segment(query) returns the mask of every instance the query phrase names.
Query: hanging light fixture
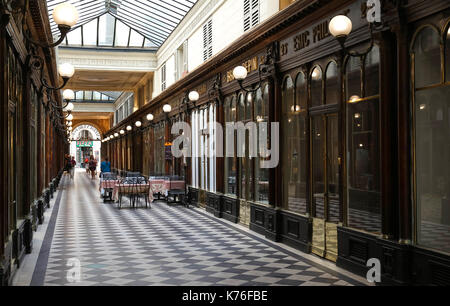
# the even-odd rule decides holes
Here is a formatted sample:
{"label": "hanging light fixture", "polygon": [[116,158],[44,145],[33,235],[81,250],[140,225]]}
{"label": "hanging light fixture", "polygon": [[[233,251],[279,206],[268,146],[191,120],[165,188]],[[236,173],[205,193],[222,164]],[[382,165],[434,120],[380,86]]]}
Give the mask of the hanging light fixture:
{"label": "hanging light fixture", "polygon": [[126,133],[125,132],[122,128],[122,130],[119,131],[121,132],[118,132],[122,135]]}
{"label": "hanging light fixture", "polygon": [[126,128],[127,131],[131,131],[132,129],[132,128],[129,124]]}
{"label": "hanging light fixture", "polygon": [[166,113],[170,113],[172,109],[171,105],[169,104],[165,104],[163,107],[163,112]]}
{"label": "hanging light fixture", "polygon": [[153,114],[150,113],[149,115],[148,113],[146,117],[148,121],[152,121],[154,118]]}
{"label": "hanging light fixture", "polygon": [[136,121],[135,123],[136,127],[141,127],[142,124],[141,121]]}

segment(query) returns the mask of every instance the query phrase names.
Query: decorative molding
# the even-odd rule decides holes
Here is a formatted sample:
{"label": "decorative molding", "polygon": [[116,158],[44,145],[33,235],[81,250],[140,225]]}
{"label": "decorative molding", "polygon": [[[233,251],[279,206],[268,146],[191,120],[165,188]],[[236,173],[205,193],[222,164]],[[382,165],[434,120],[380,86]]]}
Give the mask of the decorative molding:
{"label": "decorative molding", "polygon": [[157,63],[156,54],[140,53],[134,53],[126,52],[128,53],[115,52],[93,51],[90,52],[85,50],[73,50],[59,49],[58,60],[59,63],[68,62],[75,66],[78,69],[100,70],[139,71],[155,71]]}

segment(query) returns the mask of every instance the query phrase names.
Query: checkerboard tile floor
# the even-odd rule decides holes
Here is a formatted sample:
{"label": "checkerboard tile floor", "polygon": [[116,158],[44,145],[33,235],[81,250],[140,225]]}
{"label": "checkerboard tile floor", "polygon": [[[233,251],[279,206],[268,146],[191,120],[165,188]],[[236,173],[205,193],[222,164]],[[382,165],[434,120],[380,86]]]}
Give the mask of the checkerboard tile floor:
{"label": "checkerboard tile floor", "polygon": [[[149,286],[154,285],[218,286],[222,285],[251,286],[284,285],[299,286],[362,285],[357,280],[282,249],[275,244],[226,224],[200,212],[182,207],[170,207],[163,203],[155,203],[151,209],[124,209],[118,210],[115,204],[104,204],[98,195],[98,180],[92,182],[83,172],[77,172],[74,182],[66,180],[62,182],[63,188],[61,200],[44,279],[42,285],[94,285],[99,286],[122,285],[130,286],[137,285]],[[81,277],[79,282],[69,282],[67,276],[71,268],[68,264],[71,259],[79,260],[81,267]]]}

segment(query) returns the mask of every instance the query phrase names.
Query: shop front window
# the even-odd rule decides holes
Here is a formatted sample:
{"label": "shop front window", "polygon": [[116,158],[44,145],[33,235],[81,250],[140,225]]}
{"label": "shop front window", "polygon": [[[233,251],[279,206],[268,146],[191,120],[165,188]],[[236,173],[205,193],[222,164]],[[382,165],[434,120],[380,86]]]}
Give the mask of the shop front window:
{"label": "shop front window", "polygon": [[[427,26],[418,32],[413,43],[412,51],[414,78],[414,134],[415,170],[416,234],[418,245],[439,250],[445,252],[450,252],[450,126],[450,92],[448,68],[448,61],[450,52],[448,32],[444,32],[442,36],[446,39],[445,55],[441,52],[439,41],[440,33],[433,27]],[[447,83],[441,78],[444,74],[441,68],[444,60],[447,60]]]}
{"label": "shop front window", "polygon": [[163,123],[159,123],[154,129],[154,141],[155,139],[154,148],[154,175],[161,175],[165,174],[165,166],[164,146],[165,138],[164,140],[165,132],[165,128]]}
{"label": "shop front window", "polygon": [[336,63],[333,61],[328,64],[326,72],[326,92],[325,90],[326,96],[326,103],[327,105],[332,104],[338,104],[338,103],[340,99],[340,91],[341,93],[340,86],[338,70]]}
{"label": "shop front window", "polygon": [[[379,103],[379,67],[380,59],[378,46],[374,46],[371,52],[365,57],[352,58],[348,61],[346,69],[347,123],[347,172],[348,226],[357,229],[373,233],[381,233],[380,162],[380,133],[379,128],[380,124]],[[361,91],[361,81],[364,75],[364,86]],[[362,96],[363,91],[366,95]]]}
{"label": "shop front window", "polygon": [[307,154],[306,131],[306,120],[305,113],[307,102],[307,84],[306,79],[303,73],[299,73],[296,78],[295,88],[293,81],[289,75],[285,80],[283,86],[282,96],[283,112],[283,129],[285,137],[282,138],[283,152],[283,174],[282,178],[283,182],[283,208],[296,213],[307,214],[307,194],[306,190],[307,182]]}
{"label": "shop front window", "polygon": [[[224,166],[225,166],[225,194],[236,196],[237,194],[237,186],[236,182],[237,174],[237,163],[236,156],[234,151],[232,156],[225,156]],[[224,104],[224,114],[225,124],[228,122],[236,122],[236,97],[234,96],[232,97],[227,97]],[[232,140],[234,142],[234,137],[235,133],[233,130],[231,137],[225,137],[225,142],[227,138]],[[225,147],[226,149],[230,144],[225,143],[224,154],[226,153]],[[231,131],[225,130],[225,134],[226,133]],[[235,148],[234,143],[233,146]]]}
{"label": "shop front window", "polygon": [[312,69],[311,76],[311,89],[312,103],[312,107],[321,106],[323,102],[322,100],[323,96],[322,93],[323,84],[322,77],[322,69],[318,66],[317,66]]}
{"label": "shop front window", "polygon": [[[256,123],[258,126],[258,135],[260,130],[268,136],[268,130],[259,125],[260,123],[264,123],[268,124],[269,120],[269,85],[263,85],[263,92],[260,88],[256,93],[256,98],[254,110],[254,115]],[[262,158],[259,157],[255,159],[255,201],[264,203],[268,203],[269,189],[269,169],[265,168],[261,168],[261,164]],[[267,148],[267,144],[263,144],[259,143],[259,135],[258,137],[258,147],[263,146]],[[262,152],[259,149],[258,152]]]}
{"label": "shop front window", "polygon": [[445,53],[446,71],[446,81],[449,82],[450,80],[450,24],[445,32],[445,38],[446,36],[445,42],[446,40],[445,47]]}

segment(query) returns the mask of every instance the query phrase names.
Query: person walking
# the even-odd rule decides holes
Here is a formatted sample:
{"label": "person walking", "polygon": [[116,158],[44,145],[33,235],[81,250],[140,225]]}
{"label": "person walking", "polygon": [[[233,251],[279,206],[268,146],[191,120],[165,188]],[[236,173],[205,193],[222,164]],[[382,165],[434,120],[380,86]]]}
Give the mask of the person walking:
{"label": "person walking", "polygon": [[74,174],[76,163],[74,156],[72,156],[71,163],[71,168],[70,173],[71,179],[74,179]]}
{"label": "person walking", "polygon": [[101,169],[101,176],[103,173],[110,172],[111,172],[111,164],[108,159],[108,157],[105,157],[104,161],[101,162],[101,166],[100,171]]}
{"label": "person walking", "polygon": [[86,173],[89,174],[90,170],[89,169],[89,160],[87,156],[86,157],[84,161],[85,169],[86,169]]}
{"label": "person walking", "polygon": [[64,172],[65,174],[69,174],[70,176],[71,167],[72,169],[72,164],[70,159],[70,155],[69,154],[65,154]]}
{"label": "person walking", "polygon": [[94,156],[91,155],[89,163],[89,169],[91,173],[91,179],[94,179],[95,177],[95,173],[97,165],[97,163],[95,159],[94,160]]}

